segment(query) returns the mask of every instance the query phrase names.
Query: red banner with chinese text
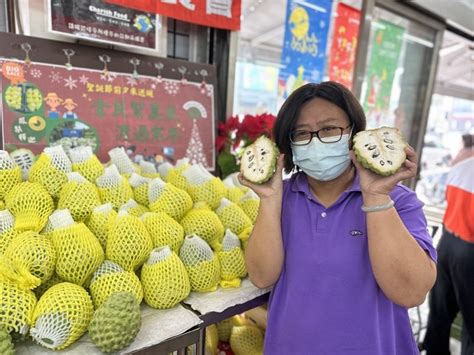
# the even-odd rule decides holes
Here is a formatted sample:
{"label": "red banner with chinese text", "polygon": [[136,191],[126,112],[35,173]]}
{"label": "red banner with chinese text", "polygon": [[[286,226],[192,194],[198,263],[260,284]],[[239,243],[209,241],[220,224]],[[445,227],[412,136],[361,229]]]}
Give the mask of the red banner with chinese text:
{"label": "red banner with chinese text", "polygon": [[105,0],[109,3],[148,12],[155,13],[183,21],[211,27],[221,28],[231,30],[240,30],[241,0]]}
{"label": "red banner with chinese text", "polygon": [[357,39],[360,22],[360,11],[340,2],[337,7],[337,15],[334,27],[334,31],[329,60],[329,76],[330,80],[339,82],[348,88],[352,90],[352,81],[357,45]]}
{"label": "red banner with chinese text", "polygon": [[0,122],[3,126],[5,148],[10,151],[19,148],[28,148],[38,155],[45,146],[61,145],[66,150],[81,145],[91,146],[103,163],[108,160],[108,150],[120,145],[133,150],[135,154],[145,156],[167,155],[166,151],[173,151],[172,156],[174,160],[185,157],[210,169],[215,170],[214,130],[214,86],[205,82],[198,83],[182,80],[104,71],[76,67],[72,68],[35,62],[26,65],[23,61],[0,58],[0,101]]}

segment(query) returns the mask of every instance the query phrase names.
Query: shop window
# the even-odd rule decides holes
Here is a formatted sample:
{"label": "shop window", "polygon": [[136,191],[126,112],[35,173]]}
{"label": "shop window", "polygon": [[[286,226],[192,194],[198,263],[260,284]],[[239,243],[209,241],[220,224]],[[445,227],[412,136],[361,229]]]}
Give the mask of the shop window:
{"label": "shop window", "polygon": [[190,24],[180,21],[172,19],[168,19],[167,49],[167,56],[171,58],[186,60],[190,60],[190,35],[191,31],[190,28]]}

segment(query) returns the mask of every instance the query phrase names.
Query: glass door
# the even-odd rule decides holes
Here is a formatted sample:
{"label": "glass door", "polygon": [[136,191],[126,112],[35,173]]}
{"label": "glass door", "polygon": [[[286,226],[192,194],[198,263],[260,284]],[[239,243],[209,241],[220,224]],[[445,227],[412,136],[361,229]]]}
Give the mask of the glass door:
{"label": "glass door", "polygon": [[[359,97],[367,117],[368,128],[384,126],[391,126],[399,128],[406,140],[419,152],[421,151],[436,70],[437,59],[443,28],[443,24],[417,13],[412,9],[401,3],[369,0],[367,2],[358,56],[355,92]],[[415,180],[408,184],[414,188]]]}

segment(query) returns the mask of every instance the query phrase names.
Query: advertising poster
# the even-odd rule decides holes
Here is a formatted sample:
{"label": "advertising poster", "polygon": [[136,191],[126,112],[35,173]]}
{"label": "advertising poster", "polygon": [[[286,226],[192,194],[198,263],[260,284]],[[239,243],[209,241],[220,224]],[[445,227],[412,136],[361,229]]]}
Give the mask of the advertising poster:
{"label": "advertising poster", "polygon": [[364,108],[367,114],[369,120],[369,124],[377,126],[381,124],[382,117],[386,116],[390,105],[390,99],[394,77],[398,62],[403,41],[404,29],[387,21],[381,20],[371,24],[375,29],[368,67],[367,68],[367,90],[366,99],[364,102]]}
{"label": "advertising poster", "polygon": [[334,25],[333,37],[331,47],[329,58],[329,66],[328,71],[330,80],[338,82],[352,90],[352,82],[357,46],[357,40],[360,22],[360,11],[345,4],[339,3],[336,10],[337,16]]}
{"label": "advertising poster", "polygon": [[59,0],[48,0],[48,10],[49,30],[54,33],[101,42],[112,43],[142,48],[157,49],[157,32],[158,20],[156,15],[132,9],[109,4],[101,0],[77,0],[73,1]]}
{"label": "advertising poster", "polygon": [[200,83],[163,78],[78,68],[67,68],[63,66],[32,62],[28,65],[23,61],[0,58],[3,127],[4,145],[7,150],[25,147],[38,154],[45,146],[62,145],[66,150],[79,145],[91,145],[102,162],[109,160],[107,152],[112,148],[121,145],[145,157],[163,154],[172,151],[175,159],[186,157],[213,170],[215,158],[214,141],[214,86],[204,82]]}
{"label": "advertising poster", "polygon": [[289,0],[286,13],[284,43],[281,60],[282,69],[280,69],[278,85],[279,97],[285,99],[297,88],[308,82],[319,82],[323,80],[326,62],[326,47],[329,27],[332,2],[331,0],[310,0],[306,1],[296,0]]}
{"label": "advertising poster", "polygon": [[108,3],[122,6],[158,14],[186,22],[212,27],[237,31],[240,30],[241,6],[241,0],[158,0],[154,1],[144,0],[104,0]]}

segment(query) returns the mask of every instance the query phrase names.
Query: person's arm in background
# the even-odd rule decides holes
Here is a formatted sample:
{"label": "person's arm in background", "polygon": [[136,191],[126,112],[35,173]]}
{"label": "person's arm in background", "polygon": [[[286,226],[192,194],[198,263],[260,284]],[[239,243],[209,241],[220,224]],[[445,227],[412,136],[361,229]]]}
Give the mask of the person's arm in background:
{"label": "person's arm in background", "polygon": [[[408,308],[421,304],[424,300],[428,292],[434,284],[436,277],[436,265],[430,257],[420,246],[405,226],[395,208],[391,208],[381,211],[367,213],[367,223],[369,256],[376,281],[386,296],[394,302]],[[400,170],[392,176],[386,177],[379,176],[362,167],[357,161],[352,152],[352,159],[360,174],[360,183],[365,207],[369,207],[387,204],[390,200],[389,194],[398,182],[415,176],[417,171],[416,154],[411,148],[406,148],[407,160]]]}
{"label": "person's arm in background", "polygon": [[260,203],[257,218],[255,224],[245,251],[245,259],[247,270],[251,280],[257,287],[264,288],[271,286],[277,281],[282,268],[284,255],[281,228],[281,210],[283,190],[282,173],[284,156],[280,155],[278,159],[277,168],[273,177],[267,182],[261,185],[252,184],[239,175],[239,179],[242,184],[252,189],[260,198]]}

